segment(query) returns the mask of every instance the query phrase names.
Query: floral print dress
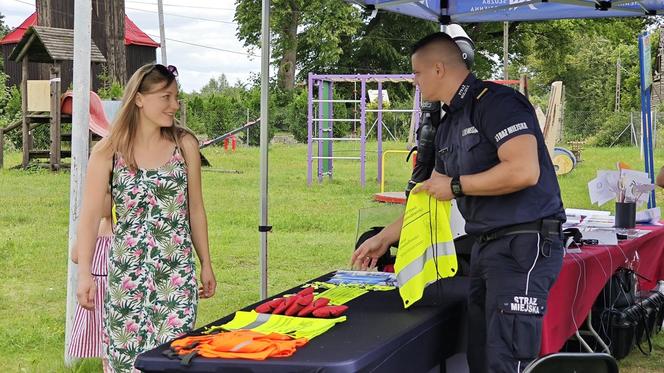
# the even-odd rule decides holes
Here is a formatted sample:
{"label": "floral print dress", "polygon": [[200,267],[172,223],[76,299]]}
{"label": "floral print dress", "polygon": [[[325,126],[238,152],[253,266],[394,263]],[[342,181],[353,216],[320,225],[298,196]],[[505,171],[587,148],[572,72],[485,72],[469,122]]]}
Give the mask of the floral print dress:
{"label": "floral print dress", "polygon": [[111,368],[116,372],[131,372],[136,358],[139,354],[188,332],[194,328],[198,295],[188,209],[186,164],[177,146],[171,159],[158,169],[130,169],[120,154],[116,154],[112,176],[112,194],[117,213],[113,244],[109,255],[107,296],[105,300],[105,312],[104,339]]}

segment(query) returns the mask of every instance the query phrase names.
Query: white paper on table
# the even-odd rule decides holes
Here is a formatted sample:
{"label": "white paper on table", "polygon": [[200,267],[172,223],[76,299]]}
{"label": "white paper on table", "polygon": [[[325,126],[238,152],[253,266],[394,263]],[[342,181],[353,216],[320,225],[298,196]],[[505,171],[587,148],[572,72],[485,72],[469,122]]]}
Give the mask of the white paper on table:
{"label": "white paper on table", "polygon": [[621,175],[625,180],[627,185],[629,185],[629,182],[634,181],[640,184],[647,184],[651,183],[649,176],[646,172],[640,171],[635,170],[623,169]]}
{"label": "white paper on table", "polygon": [[570,208],[566,208],[565,211],[566,215],[570,215],[591,216],[609,216],[611,215],[610,211],[596,210],[582,209]]}
{"label": "white paper on table", "polygon": [[595,228],[588,227],[584,228],[579,228],[583,239],[593,239],[597,240],[599,244],[604,245],[617,245],[618,241],[617,239],[616,230],[612,228]]}
{"label": "white paper on table", "polygon": [[619,171],[615,171],[597,170],[597,179],[602,180],[606,183],[606,187],[613,193],[616,198],[619,192],[618,184],[619,176]]}
{"label": "white paper on table", "polygon": [[563,224],[563,229],[571,227],[575,227],[577,225],[581,222],[581,215],[572,215],[566,214],[566,220]]}
{"label": "white paper on table", "polygon": [[613,216],[603,215],[599,216],[595,215],[593,216],[589,216],[583,219],[583,221],[577,226],[581,227],[602,228],[613,228],[615,224],[615,217]]}
{"label": "white paper on table", "polygon": [[[629,190],[627,193],[627,197],[635,201],[638,208],[645,204],[648,200],[652,191],[655,189],[655,185],[650,183],[645,184],[637,184],[634,186],[629,188]],[[635,198],[638,197],[638,200]]]}
{"label": "white paper on table", "polygon": [[642,211],[636,212],[636,223],[654,224],[659,222],[661,218],[661,212],[659,207],[656,207]]}
{"label": "white paper on table", "polygon": [[628,231],[627,235],[629,239],[638,238],[648,234],[652,232],[653,231],[647,230],[635,229],[637,230],[632,230]]}
{"label": "white paper on table", "polygon": [[590,197],[591,203],[595,203],[601,206],[602,205],[616,197],[616,194],[611,190],[608,182],[605,175],[596,178],[592,180],[588,183],[588,189]]}
{"label": "white paper on table", "polygon": [[643,193],[639,198],[637,202],[636,198],[639,193],[634,193],[633,186],[636,185],[651,184],[651,182],[648,174],[644,172],[640,171],[632,170],[622,170],[621,177],[623,181],[623,185],[625,186],[625,201],[635,201],[639,206],[647,202],[648,197],[648,193]]}

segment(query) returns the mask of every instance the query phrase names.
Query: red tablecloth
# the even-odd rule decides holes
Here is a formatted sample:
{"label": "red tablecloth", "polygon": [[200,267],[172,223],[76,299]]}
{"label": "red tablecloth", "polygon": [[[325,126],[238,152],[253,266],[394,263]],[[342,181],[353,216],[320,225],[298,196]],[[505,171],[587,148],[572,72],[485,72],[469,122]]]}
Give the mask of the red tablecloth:
{"label": "red tablecloth", "polygon": [[655,287],[657,280],[664,279],[664,226],[640,226],[637,228],[653,231],[643,236],[635,239],[620,241],[618,245],[583,246],[580,254],[565,254],[561,271],[551,290],[546,311],[543,322],[543,329],[541,355],[558,352],[567,340],[572,336],[587,317],[595,300],[610,277],[618,267],[626,265],[626,261],[633,261],[637,252],[639,259],[634,268],[636,272],[649,280],[640,279],[641,289],[651,289]]}

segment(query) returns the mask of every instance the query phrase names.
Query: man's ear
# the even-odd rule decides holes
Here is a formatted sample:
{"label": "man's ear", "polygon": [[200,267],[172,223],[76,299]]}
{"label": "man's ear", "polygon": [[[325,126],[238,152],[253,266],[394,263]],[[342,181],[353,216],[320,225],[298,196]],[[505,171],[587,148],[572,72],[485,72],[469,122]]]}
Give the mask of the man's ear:
{"label": "man's ear", "polygon": [[436,75],[439,79],[443,77],[445,75],[446,69],[445,71],[445,66],[444,64],[440,62],[436,62],[434,67]]}

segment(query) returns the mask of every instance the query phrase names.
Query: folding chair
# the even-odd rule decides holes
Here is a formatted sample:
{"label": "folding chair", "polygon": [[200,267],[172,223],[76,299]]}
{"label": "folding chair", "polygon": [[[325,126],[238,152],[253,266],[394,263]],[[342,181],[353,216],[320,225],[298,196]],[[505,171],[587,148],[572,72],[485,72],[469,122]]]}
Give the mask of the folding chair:
{"label": "folding chair", "polygon": [[522,373],[618,373],[619,371],[616,361],[611,355],[603,353],[555,353],[537,359],[530,363]]}

